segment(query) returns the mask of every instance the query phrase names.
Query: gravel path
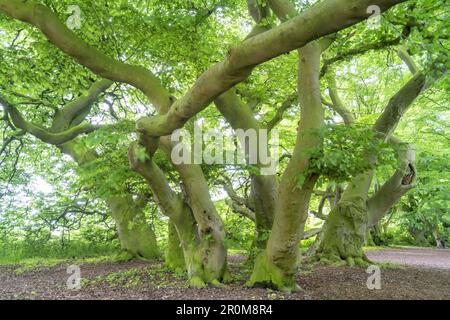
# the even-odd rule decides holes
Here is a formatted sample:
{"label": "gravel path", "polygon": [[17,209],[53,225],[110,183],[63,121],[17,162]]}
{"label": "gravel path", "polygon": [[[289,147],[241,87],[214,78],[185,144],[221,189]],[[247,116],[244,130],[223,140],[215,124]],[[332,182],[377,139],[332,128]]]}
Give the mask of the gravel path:
{"label": "gravel path", "polygon": [[385,263],[388,262],[408,266],[430,269],[443,270],[450,270],[450,249],[434,249],[428,248],[424,249],[410,248],[401,248],[397,249],[370,250],[366,252],[367,257],[375,262]]}

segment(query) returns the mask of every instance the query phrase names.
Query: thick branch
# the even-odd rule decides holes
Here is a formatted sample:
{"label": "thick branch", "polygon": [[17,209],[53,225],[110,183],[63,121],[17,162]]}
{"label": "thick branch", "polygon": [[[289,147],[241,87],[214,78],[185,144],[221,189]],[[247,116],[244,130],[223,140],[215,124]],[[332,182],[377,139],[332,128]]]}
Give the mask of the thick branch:
{"label": "thick branch", "polygon": [[256,221],[255,214],[254,212],[247,207],[242,205],[241,204],[236,202],[231,199],[226,199],[225,201],[226,203],[233,211],[234,212],[244,217],[249,219],[254,222]]}
{"label": "thick branch", "polygon": [[141,90],[149,99],[154,105],[168,108],[170,104],[170,98],[157,77],[148,70],[142,67],[129,65],[113,59],[87,44],[59,20],[58,16],[47,7],[36,3],[32,1],[12,0],[0,0],[0,11],[16,19],[32,24],[41,30],[52,43],[64,52],[75,59],[78,63],[88,68],[94,73],[104,78],[114,81],[127,83]]}
{"label": "thick branch", "polygon": [[288,20],[296,16],[298,13],[294,5],[291,1],[287,0],[268,0],[268,3],[270,7],[279,20],[283,22]]}
{"label": "thick branch", "polygon": [[59,132],[67,129],[72,126],[76,126],[83,122],[86,117],[89,113],[92,106],[98,99],[100,94],[106,91],[113,83],[112,81],[108,80],[101,80],[94,83],[90,88],[86,95],[82,95],[73,101],[69,103],[61,109],[57,111],[54,117],[51,129],[49,129],[53,132]]}
{"label": "thick branch", "polygon": [[40,126],[26,121],[18,110],[12,105],[8,103],[5,99],[1,98],[0,103],[3,105],[10,116],[13,123],[16,127],[25,131],[31,134],[37,138],[49,144],[56,145],[60,145],[70,141],[74,139],[80,135],[89,133],[98,129],[98,127],[90,124],[85,123],[71,128],[63,132],[53,133]]}
{"label": "thick branch", "polygon": [[407,111],[414,101],[426,87],[426,76],[421,72],[417,72],[413,78],[409,81],[392,97],[387,106],[373,127],[375,131],[381,133],[385,137],[389,137],[394,131],[403,114]]}
{"label": "thick branch", "polygon": [[334,77],[330,77],[329,80],[328,92],[333,103],[328,105],[334,110],[341,116],[344,121],[345,124],[348,125],[352,124],[354,122],[354,118],[352,113],[345,107],[337,92],[336,82]]}
{"label": "thick branch", "polygon": [[227,121],[229,122],[233,129],[241,129],[246,130],[251,128],[254,129],[258,129],[262,128],[261,124],[254,116],[253,112],[249,106],[241,100],[234,89],[231,89],[221,95],[215,100],[215,104],[218,109]]}
{"label": "thick branch", "polygon": [[402,142],[392,136],[388,141],[395,146],[398,152],[398,165],[397,169],[390,179],[388,179],[378,191],[368,201],[369,227],[376,225],[384,216],[401,198],[404,194],[414,187],[414,182],[417,175],[417,171],[415,165],[415,150],[413,146]]}
{"label": "thick branch", "polygon": [[[314,40],[326,35],[334,33],[365,19],[369,16],[366,10],[369,5],[378,5],[382,12],[397,4],[405,0],[381,0],[377,1],[369,0],[329,0],[318,4],[296,17],[272,29],[246,40],[239,45],[230,49],[226,58],[222,61],[213,66],[202,75],[184,97],[174,103],[167,114],[139,120],[137,124],[138,130],[144,131],[148,134],[154,136],[162,136],[170,133],[174,130],[181,127],[193,116],[208,106],[216,97],[248,77],[255,66],[285,53],[301,47]],[[323,23],[323,21],[330,21],[330,23]]]}
{"label": "thick branch", "polygon": [[[268,0],[268,4],[277,17],[281,22],[285,22],[294,17],[298,15],[298,12],[295,6],[291,0]],[[319,40],[320,46],[322,52],[326,50],[335,40],[336,36],[335,34],[332,34]]]}

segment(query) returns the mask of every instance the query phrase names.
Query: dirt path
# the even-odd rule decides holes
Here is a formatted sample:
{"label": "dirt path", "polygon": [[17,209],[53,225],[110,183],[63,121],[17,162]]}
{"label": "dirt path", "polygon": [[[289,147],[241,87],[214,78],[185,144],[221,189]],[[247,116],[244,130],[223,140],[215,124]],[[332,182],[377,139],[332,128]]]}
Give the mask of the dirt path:
{"label": "dirt path", "polygon": [[[381,270],[382,290],[369,290],[366,284],[368,276],[364,268],[341,268],[319,267],[309,270],[302,269],[298,277],[298,282],[304,291],[290,295],[259,288],[245,288],[244,284],[249,275],[248,271],[242,270],[242,259],[233,257],[230,262],[232,281],[226,288],[210,288],[199,290],[188,288],[183,276],[174,275],[164,269],[162,262],[147,263],[141,262],[85,264],[80,266],[84,281],[81,290],[67,290],[67,264],[22,272],[18,267],[0,267],[0,299],[293,299],[297,300],[312,299],[450,299],[450,273],[448,252],[423,249],[419,251],[414,249],[382,250],[372,251],[368,254],[373,260],[384,262],[402,262],[421,267],[407,267]],[[421,260],[425,255],[428,265]]]}
{"label": "dirt path", "polygon": [[396,263],[401,265],[410,266],[428,269],[445,270],[450,270],[450,249],[427,249],[410,248],[406,249],[395,249],[375,250],[367,251],[366,254],[373,262],[385,262]]}

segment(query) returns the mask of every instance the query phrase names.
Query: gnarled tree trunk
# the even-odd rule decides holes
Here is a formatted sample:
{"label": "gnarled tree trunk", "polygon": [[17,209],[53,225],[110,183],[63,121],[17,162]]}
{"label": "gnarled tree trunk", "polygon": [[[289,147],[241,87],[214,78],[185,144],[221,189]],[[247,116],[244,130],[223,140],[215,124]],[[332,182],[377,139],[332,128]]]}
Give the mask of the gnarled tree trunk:
{"label": "gnarled tree trunk", "polygon": [[136,204],[131,196],[114,196],[105,200],[110,208],[112,216],[116,224],[121,247],[125,254],[121,255],[123,259],[139,257],[146,259],[151,259],[159,257],[160,253],[157,246],[156,237],[148,222],[142,209]]}
{"label": "gnarled tree trunk", "polygon": [[[368,201],[368,193],[374,172],[363,173],[353,179],[347,187],[341,200],[329,215],[324,231],[324,237],[317,253],[317,258],[326,263],[333,263],[364,264],[367,259],[362,251],[367,228],[377,223],[401,197],[407,190],[411,189],[416,173],[414,165],[414,151],[406,144],[402,144],[396,139],[392,135],[403,114],[407,111],[413,102],[426,87],[425,75],[419,72],[398,91],[389,102],[386,108],[372,128],[378,134],[377,138],[389,141],[399,149],[399,167],[391,178]],[[374,161],[374,155],[367,155],[368,161]]]}
{"label": "gnarled tree trunk", "polygon": [[[313,149],[321,146],[322,140],[319,129],[323,126],[324,114],[321,102],[319,74],[320,68],[320,56],[323,48],[319,42],[313,42],[299,50],[300,62],[298,82],[299,98],[301,109],[301,117],[298,130],[296,145],[291,159],[282,177],[278,190],[273,227],[265,250],[257,258],[252,276],[249,282],[250,285],[261,285],[273,287],[286,291],[296,290],[295,275],[299,251],[299,246],[307,216],[311,194],[318,176],[307,172],[309,161],[309,152]],[[299,177],[303,175],[303,180]]]}
{"label": "gnarled tree trunk", "polygon": [[364,264],[364,257],[362,249],[365,243],[365,237],[367,225],[367,208],[366,204],[368,191],[372,177],[371,173],[360,175],[354,179],[344,192],[341,199],[330,213],[325,223],[324,228],[323,237],[315,256],[325,263],[339,264],[342,260],[346,261],[349,265],[359,264],[360,265]]}
{"label": "gnarled tree trunk", "polygon": [[[202,226],[207,230],[202,230],[195,216],[190,201],[185,201],[181,195],[172,190],[167,179],[162,171],[151,159],[152,154],[147,147],[149,159],[144,162],[140,162],[136,157],[137,148],[139,148],[139,144],[133,144],[130,148],[129,153],[130,167],[143,176],[148,183],[163,213],[170,218],[170,220],[176,230],[183,251],[184,259],[184,263],[187,270],[191,286],[200,288],[205,287],[207,283],[218,285],[223,279],[226,269],[226,253],[223,242],[223,228],[220,223],[216,224],[211,213],[208,216],[208,211],[202,209],[201,214],[206,216],[206,221],[202,221]],[[188,182],[192,186],[200,186],[192,176],[189,180],[187,171],[191,168],[185,168],[183,180]],[[201,199],[194,198],[198,211],[201,207]],[[186,190],[186,185],[184,182],[182,187]],[[207,196],[203,194],[198,197]],[[208,224],[214,226],[210,228]]]}

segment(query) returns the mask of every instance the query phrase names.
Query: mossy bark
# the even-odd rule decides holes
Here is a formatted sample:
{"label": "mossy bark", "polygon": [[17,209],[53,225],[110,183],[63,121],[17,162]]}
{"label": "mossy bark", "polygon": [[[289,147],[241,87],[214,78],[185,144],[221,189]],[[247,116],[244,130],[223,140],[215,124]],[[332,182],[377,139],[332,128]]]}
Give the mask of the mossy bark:
{"label": "mossy bark", "polygon": [[177,273],[181,273],[186,269],[185,260],[183,249],[175,226],[172,222],[169,221],[168,226],[168,243],[165,256],[165,262],[168,267],[173,270]]}
{"label": "mossy bark", "polygon": [[[284,210],[293,202],[280,202],[276,212],[274,224],[265,250],[256,257],[252,275],[248,285],[255,286],[263,286],[287,292],[297,291],[298,287],[295,282],[295,276],[300,255],[299,248],[299,244],[300,240],[303,236],[303,231],[307,215],[307,210],[312,190],[316,180],[315,178],[311,178],[303,185],[301,194],[295,201],[295,211],[292,207],[288,210]],[[279,200],[284,199],[284,195],[280,193]]]}
{"label": "mossy bark", "polygon": [[255,262],[255,267],[252,274],[250,279],[247,284],[249,286],[256,287],[260,286],[262,287],[269,288],[286,292],[290,292],[300,289],[295,282],[294,277],[286,274],[286,270],[283,269],[274,264],[268,256],[267,252],[264,251],[256,257]]}
{"label": "mossy bark", "polygon": [[[188,197],[190,203],[183,197],[171,188],[162,170],[150,159],[144,163],[137,160],[136,155],[137,144],[133,144],[129,151],[129,159],[131,168],[142,175],[146,179],[161,210],[169,218],[178,236],[184,257],[184,264],[187,271],[191,286],[201,288],[209,284],[217,285],[223,278],[226,268],[226,253],[223,242],[223,228],[220,220],[215,224],[214,214],[207,210],[197,213],[200,217],[194,215],[193,203],[196,203],[196,210],[200,210],[202,200],[206,201],[204,197],[209,197],[209,195],[199,195],[193,197],[195,184],[199,168],[191,168],[180,166],[179,171],[183,173],[183,180],[186,181],[192,173]],[[198,223],[200,219],[213,227]],[[202,183],[203,176],[202,174],[199,183]],[[205,216],[208,221],[204,221]]]}
{"label": "mossy bark", "polygon": [[201,247],[200,238],[196,221],[189,206],[183,203],[181,210],[175,212],[171,216],[171,223],[178,236],[184,259],[184,266],[188,275],[190,286],[197,288],[203,288],[210,284],[217,285],[222,279],[217,278],[215,273],[211,275],[205,266],[205,262],[209,260],[203,258],[204,248]]}
{"label": "mossy bark", "polygon": [[314,174],[307,171],[310,160],[311,151],[321,146],[323,140],[319,132],[324,123],[324,111],[322,106],[319,77],[321,46],[319,42],[313,42],[299,50],[300,61],[298,79],[298,88],[301,111],[296,144],[290,161],[281,179],[276,200],[274,220],[270,236],[265,250],[257,257],[249,284],[255,286],[262,285],[285,291],[293,291],[297,289],[295,282],[295,275],[299,258],[299,243],[303,236],[303,231],[307,216],[310,198],[318,177]]}
{"label": "mossy bark", "polygon": [[365,239],[367,223],[367,211],[366,202],[363,198],[355,197],[341,200],[330,213],[325,225],[323,239],[316,253],[317,258],[322,262],[328,264],[333,264],[364,265],[366,260],[362,249],[365,243]]}
{"label": "mossy bark", "polygon": [[[198,248],[203,268],[203,278],[206,283],[217,284],[222,280],[226,272],[227,262],[227,251],[224,243],[225,233],[224,225],[219,215],[211,198],[207,181],[200,166],[193,164],[174,164],[175,168],[180,175],[186,195],[185,199],[192,215],[197,226],[199,241]],[[162,149],[170,158],[173,146],[169,137],[161,137],[160,142]],[[176,224],[178,230],[180,225]],[[181,235],[179,230],[180,241]]]}
{"label": "mossy bark", "polygon": [[373,172],[367,172],[354,177],[345,190],[340,201],[335,206],[331,211],[325,223],[323,230],[323,238],[315,255],[317,259],[326,264],[331,264],[342,265],[346,264],[351,265],[363,265],[368,261],[363,252],[368,221],[367,198],[373,175]]}
{"label": "mossy bark", "polygon": [[271,175],[267,176],[257,176],[253,174],[252,177],[252,194],[255,210],[255,231],[256,229],[255,238],[253,244],[256,250],[263,250],[266,248],[268,240],[273,223],[276,202],[278,182],[276,176]]}
{"label": "mossy bark", "polygon": [[[200,241],[197,228],[197,225],[191,210],[187,204],[182,201],[181,197],[178,197],[178,201],[177,210],[171,212],[170,216],[171,234],[175,231],[179,242],[179,247],[181,247],[184,260],[183,267],[187,272],[190,283],[194,287],[200,288],[206,286],[207,280],[204,274],[204,270],[200,253],[199,245]],[[179,248],[175,248],[178,256],[179,259]],[[173,236],[172,243],[174,238]]]}
{"label": "mossy bark", "polygon": [[131,196],[127,197],[113,197],[106,200],[111,210],[111,214],[116,223],[117,228],[122,250],[130,253],[132,257],[148,259],[153,259],[159,257],[160,255],[158,248],[155,234],[149,225],[142,209],[135,204]]}

